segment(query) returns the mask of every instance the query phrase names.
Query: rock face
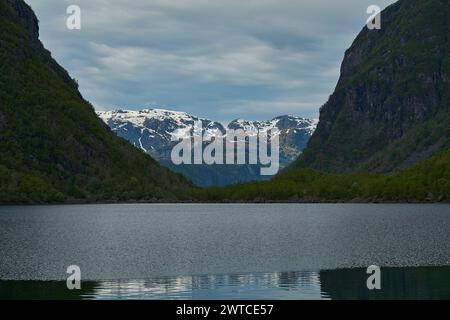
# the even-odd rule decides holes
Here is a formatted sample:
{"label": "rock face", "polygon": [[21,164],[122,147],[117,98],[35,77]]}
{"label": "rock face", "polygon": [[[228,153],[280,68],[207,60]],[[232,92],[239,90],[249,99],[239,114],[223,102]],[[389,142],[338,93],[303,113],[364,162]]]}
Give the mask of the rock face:
{"label": "rock face", "polygon": [[280,168],[285,167],[294,161],[303,150],[316,127],[318,121],[314,119],[306,119],[287,115],[277,117],[268,121],[248,121],[240,119],[233,120],[226,127],[218,122],[193,116],[186,113],[161,109],[146,109],[138,111],[122,110],[98,112],[99,117],[119,136],[127,140],[138,148],[150,154],[161,163],[173,170],[181,173],[200,186],[219,186],[241,182],[256,181],[270,178],[270,176],[261,176],[258,165],[173,165],[170,157],[171,151],[176,142],[172,142],[172,136],[179,137],[184,134],[192,132],[195,121],[201,121],[203,129],[211,136],[215,136],[219,133],[224,135],[228,129],[241,129],[245,131],[269,130],[273,128],[279,129],[280,133],[279,139],[280,143]]}
{"label": "rock face", "polygon": [[39,37],[39,33],[38,20],[31,8],[22,0],[5,0],[6,3],[10,5],[11,9],[12,7],[25,25],[26,30],[29,36],[30,43],[35,45],[40,44]]}
{"label": "rock face", "polygon": [[22,0],[0,0],[0,183],[0,203],[14,203],[74,200],[176,200],[193,187],[182,177],[161,166],[148,155],[138,150],[112,133],[109,129],[96,115],[91,105],[81,97],[76,83],[43,46],[39,40],[38,20],[29,6]]}
{"label": "rock face", "polygon": [[335,90],[325,105],[321,108],[319,124],[306,149],[295,165],[326,171],[364,171],[389,172],[409,165],[428,157],[434,152],[450,147],[450,119],[449,115],[450,99],[450,0],[401,0],[382,11],[381,19],[381,30],[370,30],[365,26],[345,55],[341,68],[341,75]]}

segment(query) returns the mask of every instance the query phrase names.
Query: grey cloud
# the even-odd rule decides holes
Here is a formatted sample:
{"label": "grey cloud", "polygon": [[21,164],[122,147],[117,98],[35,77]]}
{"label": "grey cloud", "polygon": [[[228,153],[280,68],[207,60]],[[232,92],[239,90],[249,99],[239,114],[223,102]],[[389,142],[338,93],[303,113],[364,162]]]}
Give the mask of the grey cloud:
{"label": "grey cloud", "polygon": [[[289,113],[301,116],[317,116],[319,108],[326,100],[334,88],[339,74],[339,67],[345,50],[365,23],[367,6],[373,4],[384,7],[395,0],[350,0],[336,1],[314,0],[136,0],[132,1],[118,0],[26,0],[35,10],[41,22],[41,38],[56,58],[79,81],[82,94],[101,110],[119,107],[140,108],[152,103],[219,120],[229,120],[233,118],[265,119],[283,113]],[[70,31],[65,28],[66,9],[69,4],[78,4],[82,10],[82,31]]]}

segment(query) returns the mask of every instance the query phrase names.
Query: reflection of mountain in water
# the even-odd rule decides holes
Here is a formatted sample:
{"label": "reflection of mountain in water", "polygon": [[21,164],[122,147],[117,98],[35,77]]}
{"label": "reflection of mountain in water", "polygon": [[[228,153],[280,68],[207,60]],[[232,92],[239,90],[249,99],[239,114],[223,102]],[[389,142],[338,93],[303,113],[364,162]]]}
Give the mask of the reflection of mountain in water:
{"label": "reflection of mountain in water", "polygon": [[377,290],[369,291],[366,286],[366,280],[370,276],[366,274],[366,269],[348,269],[325,271],[320,271],[320,278],[322,291],[327,294],[330,298],[335,300],[350,299],[386,299],[390,300],[395,299],[450,299],[450,267],[412,267],[408,268],[381,268],[381,290]]}
{"label": "reflection of mountain in water", "polygon": [[381,290],[369,291],[366,286],[366,281],[368,276],[364,268],[331,270],[316,272],[290,272],[247,274],[211,275],[168,277],[140,280],[116,280],[89,282],[82,282],[82,291],[67,291],[65,282],[23,281],[0,281],[0,299],[153,299],[334,299],[450,299],[450,267],[413,267],[409,268],[381,268]]}

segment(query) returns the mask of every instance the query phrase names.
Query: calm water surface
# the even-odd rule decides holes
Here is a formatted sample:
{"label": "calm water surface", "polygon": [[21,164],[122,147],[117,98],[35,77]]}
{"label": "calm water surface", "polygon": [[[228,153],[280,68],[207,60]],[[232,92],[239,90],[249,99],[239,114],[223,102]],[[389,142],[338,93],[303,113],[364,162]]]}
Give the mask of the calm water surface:
{"label": "calm water surface", "polygon": [[[134,298],[157,299],[303,299],[450,298],[450,205],[284,204],[244,205],[134,204],[130,205],[20,206],[0,207],[0,298],[45,298],[122,299]],[[367,290],[365,268],[373,264],[382,266],[382,291],[374,293]],[[66,269],[70,265],[79,265],[82,272],[82,291],[68,291],[65,286]]]}

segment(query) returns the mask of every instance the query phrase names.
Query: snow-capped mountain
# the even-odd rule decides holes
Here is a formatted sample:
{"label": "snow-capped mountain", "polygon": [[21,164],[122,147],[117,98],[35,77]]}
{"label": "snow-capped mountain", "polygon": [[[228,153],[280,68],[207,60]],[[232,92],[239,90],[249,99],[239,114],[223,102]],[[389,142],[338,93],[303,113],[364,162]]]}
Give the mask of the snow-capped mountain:
{"label": "snow-capped mountain", "polygon": [[280,131],[285,130],[293,130],[298,132],[302,132],[306,134],[312,135],[317,125],[318,120],[314,119],[308,119],[296,117],[288,115],[283,115],[268,121],[249,121],[241,119],[234,120],[227,125],[228,129],[242,129],[246,131],[251,130],[269,130],[273,128],[278,128]]}
{"label": "snow-capped mountain", "polygon": [[268,121],[249,121],[240,119],[234,120],[228,124],[227,128],[236,130],[239,129],[252,132],[258,131],[268,131],[276,127],[280,132],[280,147],[282,151],[288,147],[293,149],[292,159],[293,161],[306,146],[307,142],[314,132],[317,126],[318,120],[316,119],[308,119],[296,117],[288,115],[282,115]]}
{"label": "snow-capped mountain", "polygon": [[[244,172],[242,166],[222,166],[218,171],[218,166],[192,165],[173,166],[170,161],[170,153],[175,142],[172,140],[184,137],[193,132],[195,123],[201,120],[203,131],[210,135],[214,136],[220,133],[225,136],[227,129],[242,129],[247,132],[267,131],[276,128],[280,131],[280,166],[284,167],[296,159],[306,146],[317,125],[317,119],[308,119],[285,115],[266,121],[250,121],[239,119],[232,121],[226,126],[218,122],[190,115],[183,112],[160,109],[144,109],[137,111],[128,110],[100,111],[96,114],[119,136],[124,138],[137,147],[150,154],[163,164],[185,175],[198,185],[218,185],[264,179],[258,174],[258,170],[252,170],[250,166],[244,166]],[[198,166],[201,166],[201,179],[199,175]],[[213,175],[214,179],[208,179]]]}
{"label": "snow-capped mountain", "polygon": [[154,155],[158,155],[158,150],[162,150],[172,145],[172,138],[181,138],[187,135],[193,130],[195,121],[202,121],[202,127],[212,133],[215,129],[224,132],[225,128],[220,123],[192,116],[182,112],[160,109],[144,109],[139,111],[123,110],[96,112],[99,116],[117,135],[126,139],[139,148]]}

